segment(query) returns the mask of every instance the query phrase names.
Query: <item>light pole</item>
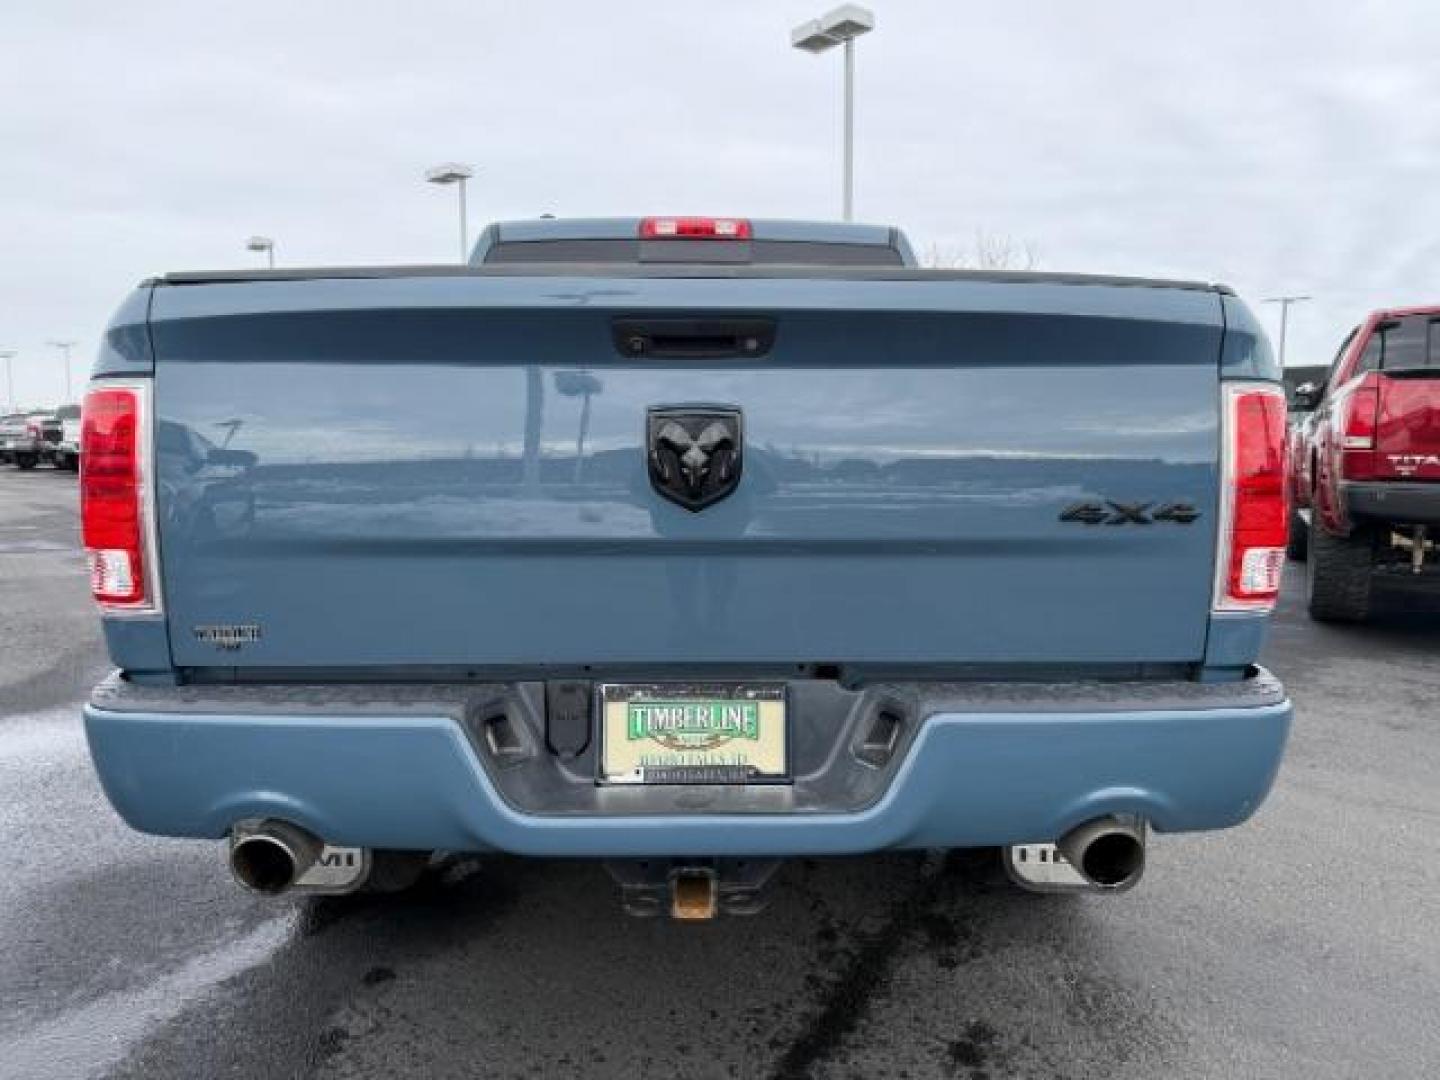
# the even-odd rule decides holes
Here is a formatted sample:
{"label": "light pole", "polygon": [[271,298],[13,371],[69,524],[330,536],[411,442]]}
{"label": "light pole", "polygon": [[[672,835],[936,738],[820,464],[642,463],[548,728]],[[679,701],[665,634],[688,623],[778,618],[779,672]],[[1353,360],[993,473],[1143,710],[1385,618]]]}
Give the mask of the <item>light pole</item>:
{"label": "light pole", "polygon": [[443,186],[453,184],[458,186],[460,261],[464,265],[468,260],[469,254],[466,195],[466,182],[475,175],[471,167],[462,163],[451,162],[432,167],[425,172],[425,181]]}
{"label": "light pole", "polygon": [[49,340],[49,345],[62,351],[63,359],[65,385],[63,399],[61,404],[70,404],[72,397],[71,368],[71,350],[76,343],[72,340]]}
{"label": "light pole", "polygon": [[1313,298],[1308,295],[1289,295],[1263,299],[1263,303],[1272,304],[1279,304],[1281,309],[1281,317],[1278,356],[1279,365],[1283,370],[1285,362],[1288,315],[1290,307],[1295,304],[1309,301]]}
{"label": "light pole", "polygon": [[12,365],[13,359],[17,354],[15,350],[0,350],[0,359],[5,360],[6,380],[6,402],[8,411],[14,411],[17,407],[13,387],[13,374]]}
{"label": "light pole", "polygon": [[269,270],[275,268],[274,241],[268,237],[256,235],[249,238],[246,243],[247,250],[258,253],[265,253]]}
{"label": "light pole", "polygon": [[855,4],[845,4],[816,19],[810,20],[794,28],[791,33],[792,47],[814,54],[822,53],[842,43],[844,47],[844,138],[842,190],[843,220],[850,221],[853,217],[853,117],[854,39],[874,28],[875,18],[872,12]]}
{"label": "light pole", "polygon": [[590,423],[592,396],[603,392],[603,381],[586,370],[576,371],[566,370],[555,372],[554,379],[556,386],[562,395],[582,398],[576,445],[576,457],[572,481],[578,485],[582,479],[585,443]]}

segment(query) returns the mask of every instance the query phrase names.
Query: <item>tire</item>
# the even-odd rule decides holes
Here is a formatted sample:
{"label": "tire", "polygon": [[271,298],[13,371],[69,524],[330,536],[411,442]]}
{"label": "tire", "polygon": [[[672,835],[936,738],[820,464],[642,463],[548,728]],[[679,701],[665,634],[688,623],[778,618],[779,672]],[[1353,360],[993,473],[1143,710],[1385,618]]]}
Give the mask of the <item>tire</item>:
{"label": "tire", "polygon": [[33,454],[17,454],[14,459],[17,467],[22,470],[31,470],[38,464],[38,457]]}
{"label": "tire", "polygon": [[1360,623],[1369,618],[1373,585],[1375,532],[1358,526],[1346,537],[1333,535],[1321,526],[1319,512],[1313,512],[1308,541],[1307,588],[1309,613],[1314,620],[1326,622]]}
{"label": "tire", "polygon": [[1306,561],[1308,552],[1309,528],[1307,523],[1297,510],[1292,508],[1290,512],[1287,546],[1287,556],[1292,560],[1300,562]]}

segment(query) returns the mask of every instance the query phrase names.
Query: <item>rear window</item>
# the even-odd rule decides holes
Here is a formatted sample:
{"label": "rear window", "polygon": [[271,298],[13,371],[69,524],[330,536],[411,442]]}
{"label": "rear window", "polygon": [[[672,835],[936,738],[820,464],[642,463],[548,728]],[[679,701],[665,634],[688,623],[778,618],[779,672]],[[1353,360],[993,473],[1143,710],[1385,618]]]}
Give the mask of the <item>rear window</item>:
{"label": "rear window", "polygon": [[1420,314],[1385,321],[1380,324],[1367,343],[1359,365],[1361,370],[1395,371],[1431,368],[1440,368],[1440,315]]}
{"label": "rear window", "polygon": [[722,240],[560,239],[537,241],[501,241],[487,249],[484,265],[534,263],[606,263],[641,264],[652,263],[829,266],[903,266],[899,250],[886,245],[874,244],[763,240],[728,241]]}

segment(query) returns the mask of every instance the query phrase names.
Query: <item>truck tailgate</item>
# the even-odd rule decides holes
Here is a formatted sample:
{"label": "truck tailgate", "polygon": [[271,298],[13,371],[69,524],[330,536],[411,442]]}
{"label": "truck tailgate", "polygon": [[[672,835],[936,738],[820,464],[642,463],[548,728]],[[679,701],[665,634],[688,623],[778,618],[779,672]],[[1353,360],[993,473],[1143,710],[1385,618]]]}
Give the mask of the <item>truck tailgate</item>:
{"label": "truck tailgate", "polygon": [[[1217,368],[1223,326],[1218,294],[1202,289],[1033,281],[488,276],[456,275],[194,284],[157,288],[152,309],[160,543],[173,661],[182,667],[331,668],[860,664],[893,665],[1176,663],[1201,659],[1210,609],[1217,510]],[[696,512],[661,496],[647,469],[647,409],[698,403],[743,415],[738,484],[728,496]],[[753,318],[774,326],[774,346],[760,358],[631,358],[616,347],[617,317]]]}
{"label": "truck tailgate", "polygon": [[1380,479],[1413,480],[1440,480],[1440,366],[1379,373],[1379,402],[1376,433],[1375,476]]}

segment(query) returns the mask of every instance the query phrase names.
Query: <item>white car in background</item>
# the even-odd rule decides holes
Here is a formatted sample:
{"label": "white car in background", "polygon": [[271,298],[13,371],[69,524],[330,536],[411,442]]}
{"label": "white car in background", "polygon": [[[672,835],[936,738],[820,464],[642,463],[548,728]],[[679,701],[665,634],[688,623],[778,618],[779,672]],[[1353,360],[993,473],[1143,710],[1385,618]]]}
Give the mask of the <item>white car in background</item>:
{"label": "white car in background", "polygon": [[0,462],[12,463],[22,470],[33,469],[39,462],[52,460],[51,453],[54,441],[59,439],[59,425],[52,415],[43,413],[15,413],[0,418]]}
{"label": "white car in background", "polygon": [[80,460],[81,419],[79,407],[75,406],[68,406],[56,411],[61,424],[60,439],[52,454],[52,462],[57,469],[78,471]]}

